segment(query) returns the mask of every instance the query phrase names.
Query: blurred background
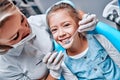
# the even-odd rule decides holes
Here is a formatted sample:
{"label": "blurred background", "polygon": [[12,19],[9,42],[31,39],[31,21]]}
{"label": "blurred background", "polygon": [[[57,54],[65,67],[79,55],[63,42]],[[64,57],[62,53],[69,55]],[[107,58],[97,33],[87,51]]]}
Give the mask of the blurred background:
{"label": "blurred background", "polygon": [[[31,15],[41,14],[45,13],[46,9],[56,2],[61,0],[12,0],[14,3],[15,4],[19,7],[22,12],[28,17]],[[111,1],[113,0],[71,0],[76,6],[77,9],[80,9],[86,12],[87,13],[92,13],[96,14],[99,20],[106,22],[114,26],[114,23],[111,22],[107,20],[102,17],[102,13],[105,6]]]}
{"label": "blurred background", "polygon": [[[48,8],[49,7],[55,3],[61,0],[12,0],[16,6],[18,6],[22,12],[27,16],[25,17],[28,17],[32,15],[41,14],[45,13],[45,12]],[[105,22],[113,26],[116,26],[116,24],[110,21],[103,18],[102,15],[104,9],[107,4],[113,0],[71,0],[76,6],[77,9],[80,9],[86,12],[87,13],[93,13],[97,15],[97,18],[101,21]]]}

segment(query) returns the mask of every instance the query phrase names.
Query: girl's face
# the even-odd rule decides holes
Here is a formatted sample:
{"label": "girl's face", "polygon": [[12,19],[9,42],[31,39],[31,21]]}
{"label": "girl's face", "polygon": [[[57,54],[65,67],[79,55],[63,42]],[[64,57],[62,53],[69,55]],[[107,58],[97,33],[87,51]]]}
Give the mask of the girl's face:
{"label": "girl's face", "polygon": [[76,30],[78,26],[75,21],[69,14],[67,11],[63,10],[59,10],[55,12],[50,14],[49,16],[49,20],[48,20],[51,32],[52,32],[53,36],[56,41],[57,42],[63,46],[65,49],[66,47],[66,49],[71,47],[73,43],[73,40],[70,40],[72,41],[68,44],[65,44],[68,39],[70,39]]}

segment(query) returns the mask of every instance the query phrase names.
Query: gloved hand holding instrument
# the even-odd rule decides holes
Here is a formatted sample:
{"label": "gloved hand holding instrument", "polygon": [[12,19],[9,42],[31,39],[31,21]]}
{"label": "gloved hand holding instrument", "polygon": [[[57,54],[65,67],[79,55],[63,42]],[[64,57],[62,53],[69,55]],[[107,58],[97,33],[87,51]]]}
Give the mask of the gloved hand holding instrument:
{"label": "gloved hand holding instrument", "polygon": [[92,33],[99,34],[100,34],[106,37],[113,45],[120,53],[120,44],[119,46],[120,42],[120,37],[119,39],[120,35],[120,32],[118,30],[114,29],[115,28],[103,22],[99,21],[97,20],[99,19],[97,19],[95,14],[91,14],[90,16],[84,18],[84,16],[87,16],[85,15],[84,14],[83,19],[79,22],[80,28],[79,26],[78,32],[93,31]]}
{"label": "gloved hand holding instrument", "polygon": [[[120,32],[115,29],[111,26],[103,22],[99,21],[98,20],[96,17],[96,15],[94,14],[88,15],[90,14],[84,14],[82,19],[79,23],[80,26],[75,33],[72,38],[74,37],[77,32],[81,32],[79,33],[86,32],[91,32],[95,34],[100,34],[106,37],[113,45],[120,53],[120,44],[119,46],[120,42],[120,37],[119,39],[120,35]],[[71,42],[69,41],[70,39],[65,43]]]}
{"label": "gloved hand holding instrument", "polygon": [[79,26],[77,30],[76,30],[74,34],[70,39],[65,42],[67,44],[73,39],[77,32],[82,33],[82,32],[93,31],[94,30],[96,25],[98,21],[98,20],[95,14],[84,14],[81,21],[79,21]]}
{"label": "gloved hand holding instrument", "polygon": [[53,52],[46,54],[46,55],[43,60],[43,62],[47,64],[48,69],[50,69],[50,75],[55,78],[58,79],[60,78],[62,70],[61,65],[61,64],[63,60],[63,54],[61,50],[58,54],[58,52],[55,52],[51,53]]}

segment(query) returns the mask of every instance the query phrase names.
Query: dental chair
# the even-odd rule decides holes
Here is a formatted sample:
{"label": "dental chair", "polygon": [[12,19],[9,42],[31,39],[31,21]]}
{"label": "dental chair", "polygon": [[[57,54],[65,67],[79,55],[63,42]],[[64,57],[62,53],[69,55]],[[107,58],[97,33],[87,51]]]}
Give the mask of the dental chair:
{"label": "dental chair", "polygon": [[113,45],[120,53],[120,31],[119,31],[111,26],[107,24],[102,22],[98,22],[95,29],[95,33],[100,34],[106,37]]}

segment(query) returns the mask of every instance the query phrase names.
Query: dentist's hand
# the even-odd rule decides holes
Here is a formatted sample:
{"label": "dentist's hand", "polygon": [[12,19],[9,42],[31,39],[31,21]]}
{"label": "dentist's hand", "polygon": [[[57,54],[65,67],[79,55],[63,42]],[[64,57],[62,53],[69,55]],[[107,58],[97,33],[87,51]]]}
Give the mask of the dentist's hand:
{"label": "dentist's hand", "polygon": [[95,14],[90,14],[92,15],[88,14],[84,14],[81,21],[79,23],[80,28],[79,26],[78,31],[79,32],[83,32],[90,31],[94,30],[98,21],[98,19],[97,19]]}
{"label": "dentist's hand", "polygon": [[58,79],[60,78],[62,70],[61,65],[61,64],[63,60],[63,55],[62,51],[59,53],[55,52],[46,54],[47,55],[43,58],[43,62],[47,64],[47,68],[50,69],[50,75],[55,78]]}

